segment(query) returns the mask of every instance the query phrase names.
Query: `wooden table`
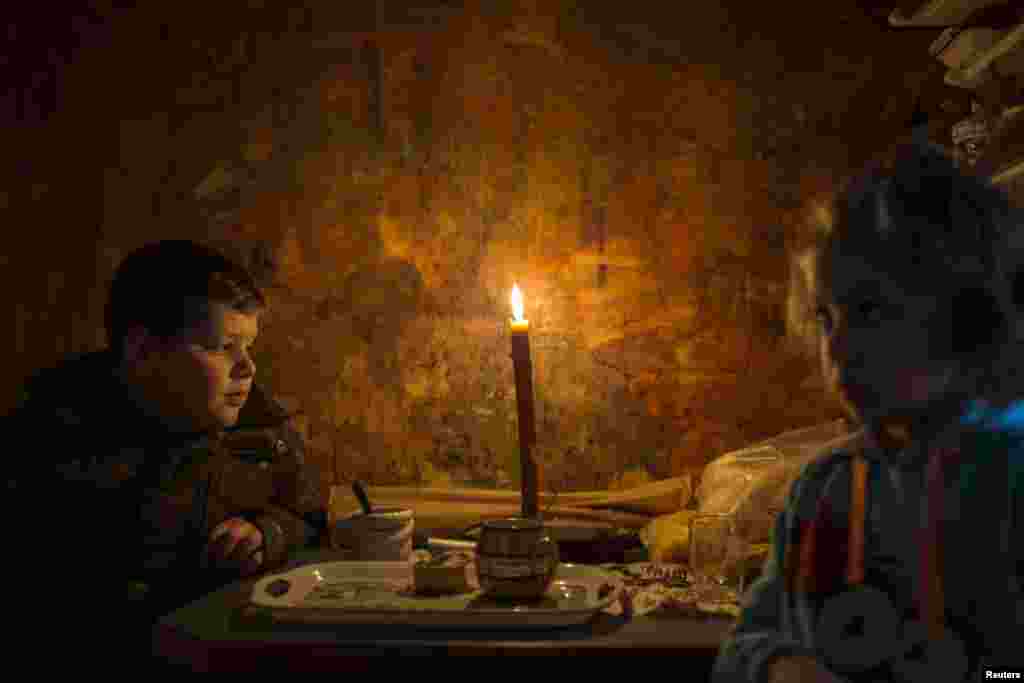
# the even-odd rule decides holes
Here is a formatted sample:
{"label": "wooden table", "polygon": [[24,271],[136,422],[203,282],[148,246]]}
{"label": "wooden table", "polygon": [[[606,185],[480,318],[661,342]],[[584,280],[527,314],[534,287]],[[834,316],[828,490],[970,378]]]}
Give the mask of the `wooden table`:
{"label": "wooden table", "polygon": [[[228,670],[253,670],[261,673],[276,672],[364,670],[373,657],[396,655],[481,655],[666,654],[685,658],[685,670],[694,676],[693,680],[706,680],[721,642],[733,623],[732,619],[640,616],[631,620],[602,613],[584,627],[521,631],[415,629],[407,626],[318,626],[271,623],[244,610],[255,580],[246,580],[225,587],[162,618],[154,631],[154,654],[184,668],[201,671]],[[330,551],[319,550],[301,552],[289,566],[332,560]]]}

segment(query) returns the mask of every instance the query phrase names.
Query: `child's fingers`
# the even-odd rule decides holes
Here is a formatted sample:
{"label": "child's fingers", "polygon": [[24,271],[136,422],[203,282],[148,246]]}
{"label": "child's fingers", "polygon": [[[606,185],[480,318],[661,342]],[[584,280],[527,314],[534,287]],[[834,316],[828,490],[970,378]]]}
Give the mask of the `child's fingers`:
{"label": "child's fingers", "polygon": [[216,560],[231,560],[237,565],[241,565],[255,549],[261,546],[263,542],[262,532],[254,525],[240,518],[234,518],[217,526],[210,536],[210,556]]}
{"label": "child's fingers", "polygon": [[260,541],[254,535],[250,535],[239,540],[229,557],[234,562],[241,566],[245,564],[261,547]]}
{"label": "child's fingers", "polygon": [[264,561],[264,552],[261,550],[257,550],[246,559],[242,568],[242,573],[247,576],[258,572],[262,566]]}

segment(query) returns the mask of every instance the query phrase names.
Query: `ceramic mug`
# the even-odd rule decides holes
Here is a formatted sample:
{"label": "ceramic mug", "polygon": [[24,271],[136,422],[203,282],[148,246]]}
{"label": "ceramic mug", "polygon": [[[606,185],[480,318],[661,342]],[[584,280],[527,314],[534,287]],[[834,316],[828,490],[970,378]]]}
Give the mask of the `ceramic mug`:
{"label": "ceramic mug", "polygon": [[477,572],[481,588],[487,596],[499,599],[539,599],[543,597],[551,583],[559,562],[558,546],[539,520],[520,517],[484,521],[476,553]]}
{"label": "ceramic mug", "polygon": [[343,551],[347,559],[353,561],[410,561],[412,554],[414,523],[413,511],[407,508],[391,507],[374,508],[370,515],[358,510],[335,520],[330,529],[330,544],[333,549]]}

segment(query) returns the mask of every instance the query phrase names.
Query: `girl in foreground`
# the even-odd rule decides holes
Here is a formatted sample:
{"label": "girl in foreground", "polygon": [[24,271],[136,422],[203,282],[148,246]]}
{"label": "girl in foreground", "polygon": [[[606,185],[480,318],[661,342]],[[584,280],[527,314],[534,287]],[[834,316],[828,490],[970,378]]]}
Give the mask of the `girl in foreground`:
{"label": "girl in foreground", "polygon": [[776,521],[773,548],[763,575],[745,597],[740,622],[719,653],[715,681],[979,681],[1024,667],[1024,408],[1024,274],[1024,220],[1001,192],[981,179],[963,174],[938,148],[918,143],[901,147],[887,162],[874,165],[840,194],[815,248],[806,256],[810,310],[816,314],[818,351],[826,381],[861,427],[846,443],[809,463],[791,489],[785,510]]}

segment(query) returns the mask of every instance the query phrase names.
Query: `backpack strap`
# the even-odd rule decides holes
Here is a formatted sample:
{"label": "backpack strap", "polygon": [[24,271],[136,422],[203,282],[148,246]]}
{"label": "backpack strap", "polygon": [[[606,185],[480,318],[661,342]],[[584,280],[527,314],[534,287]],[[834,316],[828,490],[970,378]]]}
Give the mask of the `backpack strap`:
{"label": "backpack strap", "polygon": [[[822,488],[808,520],[797,518],[792,530],[787,551],[787,584],[796,593],[829,593],[841,589],[851,569],[849,546],[850,538],[850,516],[838,512],[848,505],[853,512],[855,506],[847,499],[853,486],[846,486],[844,473],[840,472],[837,480],[832,473],[842,460],[838,458],[826,470],[815,476]],[[848,457],[853,472],[852,463],[858,458]]]}
{"label": "backpack strap", "polygon": [[849,521],[849,543],[848,541],[846,580],[849,585],[859,585],[863,583],[865,574],[865,548],[866,540],[865,531],[867,511],[867,490],[869,462],[860,454],[855,454],[851,461],[851,483]]}

